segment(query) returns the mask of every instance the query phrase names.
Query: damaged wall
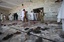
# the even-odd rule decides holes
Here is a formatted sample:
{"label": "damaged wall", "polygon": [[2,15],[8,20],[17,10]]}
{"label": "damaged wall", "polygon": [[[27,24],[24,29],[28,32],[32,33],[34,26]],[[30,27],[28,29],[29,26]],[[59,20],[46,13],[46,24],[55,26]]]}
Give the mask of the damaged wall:
{"label": "damaged wall", "polygon": [[9,13],[9,11],[8,10],[0,9],[0,13],[5,14],[3,15],[8,15]]}
{"label": "damaged wall", "polygon": [[[22,7],[22,5],[19,6],[19,7],[13,8],[13,10],[10,11],[10,13],[15,13],[15,12],[19,12],[20,13],[23,8],[25,8],[29,13],[31,10],[36,8],[44,7],[44,12],[46,15],[45,15],[45,20],[48,18],[50,19],[51,18],[52,21],[52,18],[53,18],[53,20],[56,20],[56,18],[53,18],[55,16],[57,15],[58,12],[58,10],[61,4],[61,3],[55,3],[55,0],[32,0],[32,2],[25,2],[25,3],[23,3],[24,4],[24,7]],[[50,15],[48,16],[48,14]],[[52,17],[52,18],[51,17]]]}

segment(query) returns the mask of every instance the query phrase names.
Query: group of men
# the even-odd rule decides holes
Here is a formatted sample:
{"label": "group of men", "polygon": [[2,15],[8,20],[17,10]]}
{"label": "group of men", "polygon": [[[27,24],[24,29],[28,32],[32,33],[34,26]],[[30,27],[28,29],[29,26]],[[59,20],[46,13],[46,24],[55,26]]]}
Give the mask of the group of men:
{"label": "group of men", "polygon": [[[57,22],[60,22],[62,19],[62,29],[64,32],[64,0],[62,2],[62,4],[60,10],[57,17],[58,18]],[[21,18],[22,16],[22,20],[23,22],[28,21],[27,15],[27,11],[24,9],[23,8],[22,14]],[[14,21],[16,17],[17,20],[18,18],[18,14],[17,17],[14,15]],[[2,20],[2,14],[0,15],[1,17],[0,16],[1,19],[0,20]],[[15,12],[15,14],[16,14],[16,13]],[[5,17],[5,16],[4,15],[4,17]]]}
{"label": "group of men", "polygon": [[[27,11],[24,9],[23,8],[21,15],[21,19],[23,22],[27,22],[28,20],[27,15]],[[13,17],[14,15],[14,20],[18,20],[18,15],[19,14],[15,13],[14,13]]]}
{"label": "group of men", "polygon": [[23,9],[20,14],[16,13],[12,14],[10,12],[9,19],[10,20],[12,21],[13,20],[22,20],[23,22],[27,22],[28,20],[27,15],[27,11],[24,9]]}
{"label": "group of men", "polygon": [[[58,18],[57,22],[60,22],[61,21],[62,22],[62,31],[64,31],[64,0],[62,0],[62,4],[60,9],[58,13],[57,19]],[[26,14],[28,13],[25,11],[25,9],[23,9],[23,11],[22,11],[22,21],[28,21],[27,15]],[[32,13],[33,14],[33,12]],[[33,17],[33,15],[32,16]],[[32,18],[33,19],[33,18]],[[62,21],[61,20],[62,20]]]}
{"label": "group of men", "polygon": [[[28,19],[28,15],[26,10],[24,9],[23,9],[20,14],[15,13],[13,14],[10,13],[7,18],[9,18],[7,19],[12,21],[13,20],[22,20],[24,23],[26,21],[27,22],[30,17],[30,20],[38,20],[38,14],[33,12],[32,10],[30,14],[29,12],[29,16],[30,16]],[[3,14],[1,14],[1,20],[3,20]],[[5,15],[4,18],[6,18]]]}

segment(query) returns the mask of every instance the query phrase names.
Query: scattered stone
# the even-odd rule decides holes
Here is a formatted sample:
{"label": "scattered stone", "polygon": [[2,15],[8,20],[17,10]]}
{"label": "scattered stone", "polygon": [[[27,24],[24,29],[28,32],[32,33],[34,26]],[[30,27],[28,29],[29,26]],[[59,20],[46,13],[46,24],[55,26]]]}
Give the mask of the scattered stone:
{"label": "scattered stone", "polygon": [[61,31],[59,35],[61,38],[64,38],[64,31]]}
{"label": "scattered stone", "polygon": [[64,42],[64,39],[60,38],[59,40],[59,38],[55,38],[54,41],[57,42]]}
{"label": "scattered stone", "polygon": [[48,23],[44,23],[47,25],[48,25]]}
{"label": "scattered stone", "polygon": [[42,28],[38,26],[36,29],[40,30]]}
{"label": "scattered stone", "polygon": [[[45,24],[40,24],[40,23],[37,23],[37,24],[33,25],[34,23],[33,24],[26,23],[24,24],[24,23],[23,24],[20,22],[21,24],[20,25],[17,24],[17,25],[15,23],[12,24],[11,22],[10,25],[9,24],[5,24],[10,26],[4,26],[4,23],[2,27],[5,27],[3,28],[3,33],[4,33],[4,35],[2,35],[2,37],[3,39],[2,40],[4,40],[5,42],[8,41],[9,38],[10,38],[13,36],[12,40],[11,40],[11,42],[17,42],[18,41],[19,42],[19,41],[17,40],[19,38],[21,40],[25,39],[25,37],[23,33],[23,31],[21,35],[21,32],[11,28],[17,28],[21,30],[27,31],[28,36],[31,36],[31,33],[33,33],[34,35],[37,35],[40,36],[41,33],[42,33],[42,37],[44,37],[44,38],[52,39],[53,40],[54,38],[57,38],[57,39],[54,40],[58,42],[61,41],[62,39],[59,40],[58,38],[60,38],[60,37],[56,37],[60,35],[56,35],[56,34],[58,34],[61,30],[60,29],[55,29],[58,28],[57,25],[54,24],[51,24],[49,25],[48,23],[45,23]],[[44,42],[44,41],[43,41],[44,39],[43,40],[42,39],[37,39],[37,41],[36,42],[41,42],[41,41]],[[50,42],[49,40],[45,40],[45,42]],[[20,36],[19,37],[17,37],[18,35],[15,35],[15,34],[19,34]],[[11,35],[7,35],[7,34],[11,34]],[[15,27],[14,25],[16,25]],[[7,37],[5,37],[7,35]],[[14,37],[13,35],[15,35]],[[15,39],[17,37],[17,39]],[[34,41],[32,40],[32,42]],[[30,38],[28,37],[31,40]],[[39,26],[41,26],[39,27]],[[60,26],[59,27],[60,28]],[[24,28],[24,27],[26,27]],[[6,32],[8,32],[6,33]],[[21,39],[21,38],[23,38]],[[22,27],[21,27],[22,26]],[[38,27],[37,27],[38,26]],[[8,27],[9,27],[9,28]],[[36,28],[35,28],[36,27]],[[42,28],[41,28],[42,27]],[[7,29],[8,28],[8,29]],[[51,28],[51,29],[50,29]],[[56,31],[57,31],[57,32]],[[59,31],[59,32],[58,32]],[[5,36],[4,35],[5,35]],[[22,36],[21,36],[22,35]],[[56,36],[55,35],[56,35]],[[3,37],[4,37],[4,38]],[[31,37],[32,38],[32,37]],[[38,38],[38,37],[37,37]],[[6,41],[5,41],[6,40]],[[39,40],[39,41],[38,41]]]}
{"label": "scattered stone", "polygon": [[13,34],[9,35],[8,35],[1,40],[7,40],[13,36]]}
{"label": "scattered stone", "polygon": [[34,32],[33,33],[39,34],[40,32],[41,34],[41,31],[36,29],[32,31]]}
{"label": "scattered stone", "polygon": [[25,28],[25,30],[28,30],[30,28]]}
{"label": "scattered stone", "polygon": [[60,40],[55,38],[54,41],[56,42],[60,42],[58,41]]}
{"label": "scattered stone", "polygon": [[0,25],[3,26],[3,24]]}
{"label": "scattered stone", "polygon": [[17,31],[17,32],[13,34],[21,34],[21,32]]}
{"label": "scattered stone", "polygon": [[29,30],[27,33],[27,35],[31,35]]}
{"label": "scattered stone", "polygon": [[0,32],[0,35],[4,33]]}
{"label": "scattered stone", "polygon": [[8,26],[12,26],[12,24],[8,24]]}
{"label": "scattered stone", "polygon": [[43,42],[42,37],[38,37],[40,38],[36,39],[36,42]]}
{"label": "scattered stone", "polygon": [[17,23],[12,23],[12,25],[17,25]]}
{"label": "scattered stone", "polygon": [[46,27],[44,28],[42,28],[40,29],[44,31],[50,29]]}
{"label": "scattered stone", "polygon": [[6,26],[6,24],[3,25]]}
{"label": "scattered stone", "polygon": [[30,29],[27,33],[27,35],[32,35],[29,33],[33,31],[33,29]]}
{"label": "scattered stone", "polygon": [[2,42],[2,40],[0,40],[0,42]]}

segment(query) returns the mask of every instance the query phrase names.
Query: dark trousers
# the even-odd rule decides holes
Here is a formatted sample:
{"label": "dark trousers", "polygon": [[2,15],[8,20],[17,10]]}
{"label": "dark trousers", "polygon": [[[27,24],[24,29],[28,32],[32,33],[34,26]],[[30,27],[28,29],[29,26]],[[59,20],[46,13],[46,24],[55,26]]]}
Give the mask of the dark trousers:
{"label": "dark trousers", "polygon": [[14,20],[18,20],[18,16],[14,16]]}

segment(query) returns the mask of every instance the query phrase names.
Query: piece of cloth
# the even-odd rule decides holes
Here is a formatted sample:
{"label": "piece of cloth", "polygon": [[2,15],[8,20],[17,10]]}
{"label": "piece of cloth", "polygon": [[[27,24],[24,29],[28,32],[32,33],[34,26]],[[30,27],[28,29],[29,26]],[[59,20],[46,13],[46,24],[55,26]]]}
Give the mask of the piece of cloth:
{"label": "piece of cloth", "polygon": [[64,19],[62,19],[62,31],[64,31]]}
{"label": "piece of cloth", "polygon": [[57,22],[60,22],[61,19],[64,19],[64,0],[63,1],[59,11],[57,18],[58,18]]}

